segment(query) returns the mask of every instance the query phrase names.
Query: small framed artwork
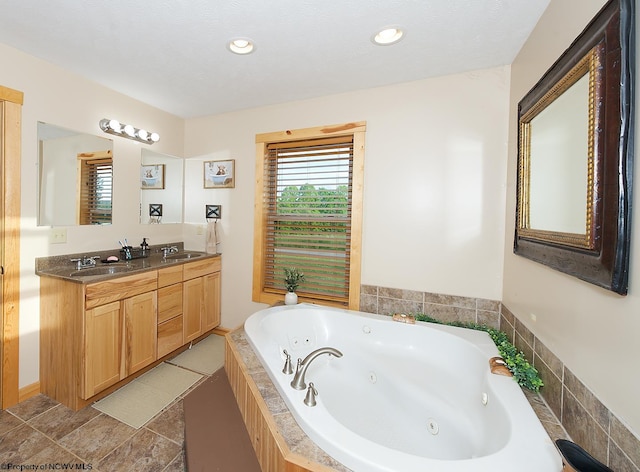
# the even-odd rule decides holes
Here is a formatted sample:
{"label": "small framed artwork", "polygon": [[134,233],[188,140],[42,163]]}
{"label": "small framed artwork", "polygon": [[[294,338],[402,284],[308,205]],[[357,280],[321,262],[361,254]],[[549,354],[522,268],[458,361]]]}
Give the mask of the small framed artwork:
{"label": "small framed artwork", "polygon": [[204,189],[215,188],[235,188],[235,160],[210,161],[204,161]]}
{"label": "small framed artwork", "polygon": [[156,165],[141,165],[140,184],[141,189],[165,189],[165,164],[158,164]]}

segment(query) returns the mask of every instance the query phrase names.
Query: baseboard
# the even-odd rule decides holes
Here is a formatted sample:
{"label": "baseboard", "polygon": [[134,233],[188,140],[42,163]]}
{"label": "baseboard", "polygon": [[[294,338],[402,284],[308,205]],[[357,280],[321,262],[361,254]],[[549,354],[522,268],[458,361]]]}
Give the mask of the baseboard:
{"label": "baseboard", "polygon": [[40,392],[40,382],[38,381],[32,384],[31,384],[19,389],[19,402],[22,402],[30,398],[39,394]]}

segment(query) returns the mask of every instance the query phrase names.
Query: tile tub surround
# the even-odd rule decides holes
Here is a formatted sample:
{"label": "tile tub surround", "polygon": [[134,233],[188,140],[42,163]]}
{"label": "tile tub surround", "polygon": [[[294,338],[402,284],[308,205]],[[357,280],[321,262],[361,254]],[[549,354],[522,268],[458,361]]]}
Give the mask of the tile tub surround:
{"label": "tile tub surround", "polygon": [[388,315],[395,313],[424,313],[444,322],[459,322],[483,324],[493,328],[499,328],[500,322],[501,302],[492,300],[439,294],[390,288],[361,285],[360,311],[377,314]]}
{"label": "tile tub surround", "polygon": [[538,371],[545,384],[539,395],[524,391],[550,436],[554,439],[565,437],[574,441],[596,458],[617,472],[640,472],[640,440],[610,411],[600,401],[563,363],[556,355],[552,352],[505,306],[499,301],[373,286],[363,285],[361,289],[360,310],[366,312],[387,315],[395,313],[424,313],[444,322],[456,321],[477,323],[500,329],[508,334],[512,343],[521,350]]}
{"label": "tile tub surround", "polygon": [[541,391],[542,396],[574,442],[580,445],[596,458],[617,472],[640,472],[640,440],[572,373],[570,369],[533,334],[506,306],[502,305],[500,329],[508,334],[516,347],[524,352],[527,358],[536,368],[545,384]]}

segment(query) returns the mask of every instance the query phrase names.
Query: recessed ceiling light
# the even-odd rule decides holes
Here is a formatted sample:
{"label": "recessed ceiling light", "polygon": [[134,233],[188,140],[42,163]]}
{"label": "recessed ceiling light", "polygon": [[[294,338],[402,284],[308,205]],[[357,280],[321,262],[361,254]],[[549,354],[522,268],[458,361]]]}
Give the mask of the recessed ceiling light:
{"label": "recessed ceiling light", "polygon": [[395,26],[393,27],[386,27],[375,34],[371,39],[376,45],[390,45],[395,43],[401,40],[404,35],[404,31],[400,28]]}
{"label": "recessed ceiling light", "polygon": [[230,41],[227,46],[230,51],[236,54],[244,55],[252,52],[255,50],[255,46],[253,42],[249,39],[245,38],[237,38]]}

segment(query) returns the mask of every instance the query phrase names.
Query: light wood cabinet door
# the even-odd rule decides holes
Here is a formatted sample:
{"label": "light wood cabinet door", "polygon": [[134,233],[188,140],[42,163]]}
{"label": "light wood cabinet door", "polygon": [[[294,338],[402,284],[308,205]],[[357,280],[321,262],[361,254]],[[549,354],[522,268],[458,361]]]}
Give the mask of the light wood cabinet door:
{"label": "light wood cabinet door", "polygon": [[158,343],[157,347],[158,355],[157,357],[160,358],[168,354],[184,345],[183,338],[183,316],[179,315],[167,321],[158,324]]}
{"label": "light wood cabinet door", "polygon": [[159,324],[171,319],[181,314],[183,310],[183,289],[182,282],[158,289],[158,322]]}
{"label": "light wood cabinet door", "polygon": [[220,314],[220,279],[220,272],[216,272],[203,277],[203,305],[202,328],[202,332],[208,331],[214,328],[220,324],[221,315]]}
{"label": "light wood cabinet door", "polygon": [[84,359],[84,381],[82,398],[87,399],[95,394],[116,383],[124,377],[121,369],[122,335],[121,337],[122,315],[120,302],[118,301],[87,310],[85,314]]}
{"label": "light wood cabinet door", "polygon": [[201,323],[204,297],[204,288],[203,279],[201,277],[188,280],[183,283],[183,324],[184,342],[187,343],[198,337],[202,331]]}
{"label": "light wood cabinet door", "polygon": [[155,290],[123,300],[124,315],[125,377],[152,363],[156,360],[157,348],[157,292]]}

